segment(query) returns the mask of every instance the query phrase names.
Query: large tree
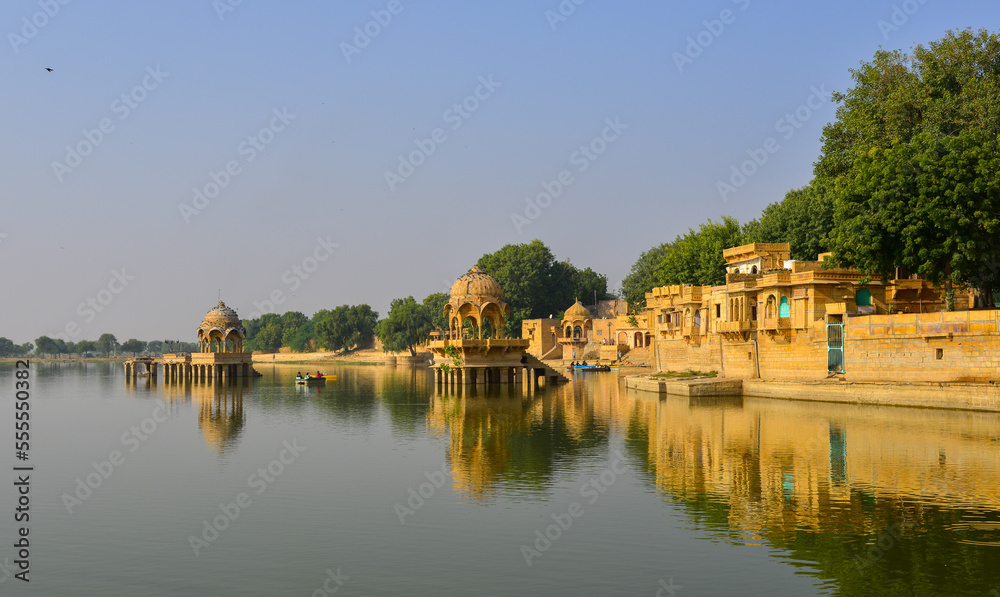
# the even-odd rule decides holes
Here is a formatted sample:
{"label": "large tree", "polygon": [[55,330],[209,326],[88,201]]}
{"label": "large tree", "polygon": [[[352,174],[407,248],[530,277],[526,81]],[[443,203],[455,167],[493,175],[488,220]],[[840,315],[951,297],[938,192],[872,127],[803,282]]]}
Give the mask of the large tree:
{"label": "large tree", "polygon": [[995,262],[1000,255],[996,240],[1000,237],[1000,158],[998,138],[972,129],[941,138],[929,133],[919,134],[909,142],[897,141],[886,148],[873,150],[855,160],[853,175],[844,182],[836,214],[837,225],[832,238],[837,261],[856,265],[862,272],[888,279],[896,266],[904,266],[934,283],[943,283],[950,302],[952,284],[974,281],[985,259]]}
{"label": "large tree", "polygon": [[121,345],[123,352],[130,353],[134,356],[145,351],[146,346],[146,342],[133,338],[131,338]]}
{"label": "large tree", "polygon": [[627,303],[630,311],[637,312],[643,310],[646,306],[646,299],[645,294],[655,288],[664,284],[659,276],[660,263],[669,248],[667,242],[645,251],[633,265],[630,272],[622,281],[621,292],[622,297]]}
{"label": "large tree", "polygon": [[590,267],[581,270],[568,261],[558,262],[548,247],[537,238],[526,244],[508,244],[497,251],[482,256],[476,264],[499,282],[504,291],[506,302],[510,305],[511,313],[506,322],[506,334],[510,337],[520,336],[522,319],[552,317],[568,308],[577,297],[584,301],[596,291],[599,300],[609,298],[606,276],[595,272]]}
{"label": "large tree", "polygon": [[68,348],[63,340],[59,339],[55,339],[43,335],[36,339],[35,343],[37,352],[41,354],[57,355],[68,352]]}
{"label": "large tree", "polygon": [[742,242],[782,243],[786,242],[790,244],[792,260],[815,260],[819,254],[829,250],[828,236],[834,225],[834,195],[829,184],[822,179],[814,179],[808,186],[789,191],[782,201],[770,204],[763,211],[760,217],[747,223],[744,228],[744,237]]}
{"label": "large tree", "polygon": [[114,335],[109,333],[104,333],[97,339],[97,346],[98,350],[106,355],[110,355],[118,345],[118,341]]}
{"label": "large tree", "polygon": [[368,345],[373,337],[378,315],[366,304],[352,306],[342,305],[331,311],[323,310],[314,315],[316,337],[324,347],[333,350],[347,350]]}
{"label": "large tree", "polygon": [[1000,134],[1000,36],[985,30],[977,32],[968,29],[960,32],[949,31],[945,37],[926,46],[917,45],[911,54],[895,51],[878,50],[872,60],[851,71],[855,86],[846,92],[833,94],[834,101],[839,102],[835,121],[824,127],[822,153],[816,165],[816,175],[829,179],[850,174],[856,161],[874,148],[889,148],[894,141],[908,142],[918,134],[927,133],[936,138],[952,136],[969,129],[979,130],[994,138]]}
{"label": "large tree", "polygon": [[422,304],[431,316],[434,329],[444,330],[448,329],[448,321],[444,314],[444,308],[450,298],[447,293],[433,293],[424,298]]}
{"label": "large tree", "polygon": [[417,302],[412,296],[403,299],[394,299],[391,303],[387,318],[379,322],[376,328],[376,334],[382,343],[385,350],[393,352],[401,352],[408,349],[412,357],[416,355],[416,347],[427,339],[433,326],[432,317],[427,307]]}
{"label": "large tree", "polygon": [[742,228],[735,218],[724,216],[719,222],[709,220],[700,226],[698,230],[690,229],[687,234],[678,237],[662,255],[658,275],[663,284],[719,285],[725,283],[725,261],[723,257],[723,250],[730,247],[739,246],[742,242]]}

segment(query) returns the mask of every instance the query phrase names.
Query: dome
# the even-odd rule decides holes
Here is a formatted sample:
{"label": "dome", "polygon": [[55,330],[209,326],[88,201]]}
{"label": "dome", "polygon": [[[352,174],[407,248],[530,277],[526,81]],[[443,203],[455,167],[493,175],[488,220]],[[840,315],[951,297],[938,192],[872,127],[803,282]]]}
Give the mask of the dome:
{"label": "dome", "polygon": [[206,315],[204,320],[203,325],[207,324],[211,327],[230,328],[241,326],[241,321],[236,311],[228,307],[220,300],[217,306],[209,311]]}
{"label": "dome", "polygon": [[451,298],[466,297],[479,297],[480,301],[492,299],[499,302],[503,300],[503,291],[497,280],[484,272],[479,266],[475,266],[455,281],[450,292]]}
{"label": "dome", "polygon": [[570,308],[565,311],[564,319],[568,320],[581,318],[584,319],[591,319],[592,317],[590,313],[582,304],[578,299]]}

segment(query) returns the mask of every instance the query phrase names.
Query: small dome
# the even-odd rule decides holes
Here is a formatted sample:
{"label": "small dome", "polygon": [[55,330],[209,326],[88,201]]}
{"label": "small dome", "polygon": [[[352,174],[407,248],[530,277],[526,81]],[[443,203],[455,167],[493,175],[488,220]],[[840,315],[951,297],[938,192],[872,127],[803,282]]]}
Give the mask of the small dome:
{"label": "small dome", "polygon": [[236,311],[228,307],[220,300],[217,306],[209,311],[206,315],[204,320],[203,325],[208,324],[212,327],[229,328],[241,326],[241,321]]}
{"label": "small dome", "polygon": [[565,311],[564,318],[565,320],[581,318],[586,319],[591,319],[592,317],[590,313],[582,304],[578,299],[570,308]]}
{"label": "small dome", "polygon": [[503,291],[498,281],[487,274],[476,265],[465,274],[456,280],[451,289],[450,294],[451,298],[466,297],[470,297],[474,296],[483,299],[494,299],[498,301],[503,301]]}

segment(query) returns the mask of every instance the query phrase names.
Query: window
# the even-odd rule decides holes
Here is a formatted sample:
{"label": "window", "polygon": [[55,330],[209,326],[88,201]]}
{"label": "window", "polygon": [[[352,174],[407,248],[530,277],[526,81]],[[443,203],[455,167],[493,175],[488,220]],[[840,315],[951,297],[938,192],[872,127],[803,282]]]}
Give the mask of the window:
{"label": "window", "polygon": [[872,299],[870,290],[863,288],[858,290],[856,294],[856,305],[859,307],[872,305]]}
{"label": "window", "polygon": [[715,308],[715,315],[716,319],[721,317],[721,305],[716,303]]}
{"label": "window", "polygon": [[790,316],[789,309],[789,303],[787,297],[783,296],[780,300],[779,309],[779,318],[787,318]]}
{"label": "window", "polygon": [[936,350],[936,359],[939,360],[943,359],[943,349],[939,348],[937,349]]}

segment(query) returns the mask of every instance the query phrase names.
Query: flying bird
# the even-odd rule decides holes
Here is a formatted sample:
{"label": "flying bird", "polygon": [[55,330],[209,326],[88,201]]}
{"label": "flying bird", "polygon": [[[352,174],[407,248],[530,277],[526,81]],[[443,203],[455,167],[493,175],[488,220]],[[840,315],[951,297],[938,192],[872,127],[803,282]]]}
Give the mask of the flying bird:
{"label": "flying bird", "polygon": [[49,72],[53,72],[53,69],[51,68],[46,67],[46,70]]}

